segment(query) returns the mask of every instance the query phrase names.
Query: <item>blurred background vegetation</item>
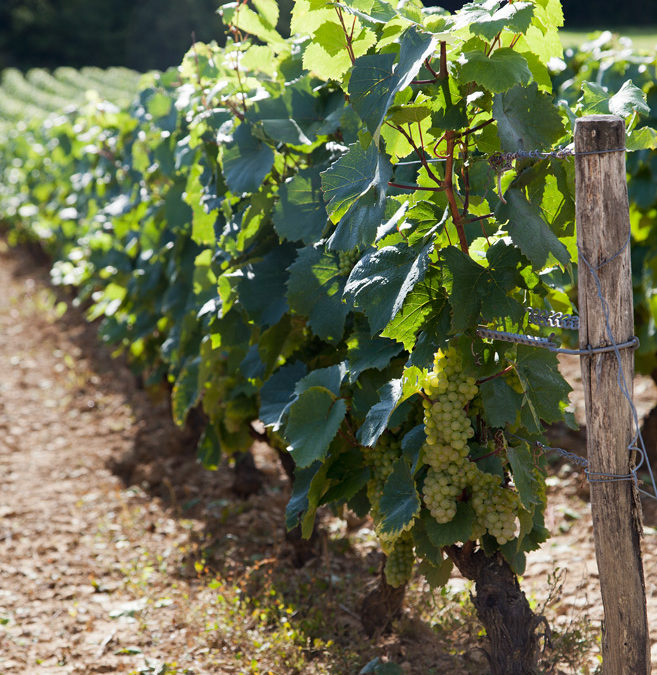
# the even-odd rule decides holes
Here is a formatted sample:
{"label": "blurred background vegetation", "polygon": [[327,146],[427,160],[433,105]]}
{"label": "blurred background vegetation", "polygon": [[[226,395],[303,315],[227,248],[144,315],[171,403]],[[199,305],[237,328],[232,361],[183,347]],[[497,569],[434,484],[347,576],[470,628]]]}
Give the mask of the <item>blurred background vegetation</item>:
{"label": "blurred background vegetation", "polygon": [[[179,62],[195,38],[204,41],[216,40],[222,42],[224,37],[216,10],[221,0],[0,0],[0,69],[11,66],[24,70],[32,67],[83,66],[127,66],[137,70],[164,69]],[[577,33],[603,28],[616,28],[622,33],[632,33],[631,26],[645,27],[657,24],[657,1],[636,0],[563,0],[567,28]],[[424,4],[440,5],[451,11],[463,6],[465,0],[430,0]],[[278,26],[284,30],[292,0],[281,0],[281,22]],[[648,31],[649,36],[657,35],[657,29]]]}

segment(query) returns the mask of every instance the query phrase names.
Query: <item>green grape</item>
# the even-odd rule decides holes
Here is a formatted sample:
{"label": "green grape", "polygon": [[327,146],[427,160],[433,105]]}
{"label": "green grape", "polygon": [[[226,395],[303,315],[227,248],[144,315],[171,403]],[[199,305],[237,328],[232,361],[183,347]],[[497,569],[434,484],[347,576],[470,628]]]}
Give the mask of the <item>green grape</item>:
{"label": "green grape", "polygon": [[366,462],[372,471],[372,477],[367,486],[367,492],[368,498],[372,507],[372,511],[375,522],[378,520],[379,508],[379,504],[386,481],[392,471],[394,464],[401,454],[401,442],[393,438],[388,434],[384,434],[380,438],[376,446],[372,448],[368,447],[363,448]]}
{"label": "green grape", "polygon": [[463,362],[457,351],[451,347],[444,352],[440,351],[435,354],[433,371],[427,376],[424,386],[426,397],[423,404],[426,441],[423,447],[423,460],[429,467],[424,483],[423,494],[425,504],[434,519],[441,524],[450,522],[456,515],[458,501],[469,497],[476,515],[471,538],[477,539],[487,532],[502,545],[515,537],[519,502],[518,494],[503,486],[500,477],[480,470],[474,461],[470,461],[468,441],[475,435],[466,409],[479,392],[475,378],[463,372]]}
{"label": "green grape", "polygon": [[405,534],[398,538],[386,559],[384,570],[387,582],[390,586],[397,587],[401,586],[409,581],[411,577],[414,560],[414,553],[412,540],[409,534]]}
{"label": "green grape", "polygon": [[338,252],[338,270],[341,275],[348,276],[356,263],[359,260],[360,254],[357,248],[349,251],[342,251]]}

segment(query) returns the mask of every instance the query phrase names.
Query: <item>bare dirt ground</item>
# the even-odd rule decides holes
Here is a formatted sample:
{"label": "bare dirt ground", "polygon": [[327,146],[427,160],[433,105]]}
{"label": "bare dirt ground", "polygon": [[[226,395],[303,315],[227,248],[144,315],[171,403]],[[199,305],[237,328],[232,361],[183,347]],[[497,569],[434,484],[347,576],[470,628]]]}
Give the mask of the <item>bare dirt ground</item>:
{"label": "bare dirt ground", "polygon": [[[47,283],[47,275],[25,251],[8,251],[0,243],[0,673],[152,673],[355,674],[373,657],[395,661],[410,675],[486,673],[477,624],[463,579],[455,577],[442,593],[432,594],[417,580],[408,590],[406,611],[391,634],[367,638],[358,619],[358,604],[368,587],[375,584],[379,559],[368,523],[349,529],[342,520],[323,513],[316,556],[296,568],[293,548],[285,539],[282,524],[289,488],[274,453],[261,444],[255,448],[256,462],[267,478],[261,492],[242,501],[231,492],[232,475],[225,465],[216,472],[205,471],[195,462],[193,438],[172,426],[165,395],[141,390],[125,364],[98,345],[94,330],[73,307],[60,317],[62,306]],[[555,535],[542,550],[532,553],[522,585],[537,610],[545,612],[554,630],[554,673],[593,673],[598,663],[600,606],[587,487],[578,471],[561,463],[550,478],[548,524]],[[646,503],[645,567],[649,617],[657,639],[657,508]],[[645,413],[657,399],[652,383],[637,381],[639,411]],[[581,434],[554,434],[555,443],[581,452]],[[577,363],[563,365],[570,379],[577,386]],[[653,642],[653,662],[657,664],[657,643]]]}

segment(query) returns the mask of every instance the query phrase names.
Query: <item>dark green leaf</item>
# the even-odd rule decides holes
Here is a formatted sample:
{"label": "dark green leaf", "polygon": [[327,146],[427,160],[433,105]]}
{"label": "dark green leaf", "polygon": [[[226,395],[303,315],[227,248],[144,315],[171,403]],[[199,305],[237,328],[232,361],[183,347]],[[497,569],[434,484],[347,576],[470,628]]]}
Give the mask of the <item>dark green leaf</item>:
{"label": "dark green leaf", "polygon": [[290,451],[298,467],[307,467],[315,461],[324,458],[331,442],[336,435],[346,413],[346,404],[344,400],[338,399],[323,387],[312,387],[301,394],[291,406],[288,413],[288,418],[285,430],[285,436],[290,445]]}
{"label": "dark green leaf", "polygon": [[275,208],[273,216],[274,226],[280,236],[291,241],[301,241],[305,244],[312,244],[319,240],[327,224],[327,214],[323,204],[321,190],[321,182],[319,172],[316,168],[309,168],[301,171],[291,180],[280,186],[279,191],[279,200]]}
{"label": "dark green leaf", "polygon": [[295,261],[289,268],[288,299],[291,309],[300,314],[307,316],[310,327],[317,336],[328,341],[338,341],[342,338],[345,320],[350,310],[350,305],[342,301],[346,280],[339,267],[338,255],[324,249],[323,245],[319,244],[300,250]]}
{"label": "dark green leaf", "polygon": [[514,482],[520,496],[521,502],[525,508],[532,512],[535,506],[541,503],[535,472],[534,460],[528,444],[524,442],[517,446],[507,448],[507,454],[513,474]]}
{"label": "dark green leaf", "polygon": [[400,458],[395,464],[392,471],[385,484],[380,502],[380,510],[381,514],[380,529],[383,534],[395,536],[408,529],[420,510],[421,504],[408,464],[404,458]]}
{"label": "dark green leaf", "polygon": [[233,192],[238,194],[257,191],[264,179],[271,169],[274,161],[274,154],[271,148],[253,135],[248,124],[242,123],[237,128],[233,136],[233,142],[225,148],[223,158],[223,171],[227,186]]}
{"label": "dark green leaf", "polygon": [[433,248],[433,241],[428,244],[410,248],[405,244],[386,247],[366,254],[352,270],[345,288],[345,295],[352,297],[356,305],[361,308],[368,317],[373,334],[380,331],[394,318],[401,308],[406,297],[416,284],[424,278],[428,265],[430,252]]}
{"label": "dark green leaf", "polygon": [[451,545],[458,542],[465,542],[470,539],[472,532],[472,528],[475,521],[475,513],[471,506],[468,502],[458,502],[456,515],[450,522],[443,524],[437,523],[430,515],[427,511],[423,511],[422,517],[428,536],[433,545],[439,548]]}
{"label": "dark green leaf", "polygon": [[480,384],[480,394],[482,401],[485,421],[492,427],[503,427],[507,424],[512,424],[516,421],[517,413],[521,405],[522,399],[522,395],[511,388],[503,378],[496,378]]}
{"label": "dark green leaf", "polygon": [[559,372],[557,356],[551,352],[530,347],[518,346],[516,370],[523,389],[523,408],[530,416],[524,418],[525,424],[531,432],[541,432],[540,419],[549,423],[559,421],[562,415],[559,401],[567,401],[567,396],[571,389]]}
{"label": "dark green leaf", "polygon": [[539,91],[536,82],[527,87],[517,86],[502,94],[495,96],[493,108],[493,115],[497,122],[498,133],[503,150],[509,152],[525,150],[544,150],[550,148],[565,132],[560,114],[549,95]]}
{"label": "dark green leaf", "polygon": [[505,192],[506,204],[500,203],[496,210],[496,218],[502,223],[506,221],[505,227],[514,242],[537,270],[544,268],[551,254],[565,267],[570,261],[570,256],[567,250],[543,219],[540,210],[528,201],[520,189],[513,188]]}
{"label": "dark green leaf", "polygon": [[286,297],[286,285],[288,278],[287,269],[294,258],[296,251],[292,245],[283,245],[272,249],[258,262],[244,267],[244,275],[238,285],[239,298],[241,303],[258,325],[264,327],[276,324],[281,318],[288,308]]}
{"label": "dark green leaf", "polygon": [[407,87],[420,70],[425,59],[432,54],[435,44],[432,36],[420,33],[414,26],[405,31],[401,40],[398,63],[394,67],[395,55],[390,53],[382,54],[366,55],[356,59],[349,82],[350,102],[373,135],[378,131],[397,93]]}
{"label": "dark green leaf", "polygon": [[171,396],[173,417],[176,424],[182,428],[185,424],[186,418],[188,413],[195,404],[199,401],[201,394],[199,383],[200,356],[196,358],[186,361],[177,378],[173,388]]}
{"label": "dark green leaf", "polygon": [[270,426],[276,431],[281,426],[284,416],[292,403],[296,398],[295,389],[297,382],[306,375],[307,369],[305,365],[299,361],[281,366],[263,385],[260,391],[260,407],[259,418],[266,426]]}
{"label": "dark green leaf", "polygon": [[378,391],[379,397],[379,402],[372,407],[369,411],[364,422],[358,431],[357,436],[358,442],[365,446],[373,447],[378,439],[387,427],[388,422],[395,409],[402,399],[403,391],[401,379],[395,379],[385,385]]}
{"label": "dark green leaf", "polygon": [[343,155],[326,170],[322,174],[322,186],[327,204],[327,210],[333,222],[337,223],[358,199],[372,189],[375,193],[374,203],[380,201],[380,195],[385,195],[387,184],[392,174],[392,168],[388,159],[379,152],[375,144],[371,143],[365,151],[358,142],[349,146],[348,152]]}

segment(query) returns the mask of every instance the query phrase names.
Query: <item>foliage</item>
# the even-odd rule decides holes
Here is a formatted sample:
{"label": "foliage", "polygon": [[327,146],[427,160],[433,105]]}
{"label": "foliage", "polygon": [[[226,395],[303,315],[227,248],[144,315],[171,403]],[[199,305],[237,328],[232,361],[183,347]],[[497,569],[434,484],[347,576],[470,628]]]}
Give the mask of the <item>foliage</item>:
{"label": "foliage", "polygon": [[653,129],[657,124],[655,114],[657,99],[657,53],[634,49],[628,41],[615,38],[607,31],[577,49],[566,50],[564,62],[554,77],[556,90],[574,109],[576,114],[614,113],[629,116],[630,133],[627,140],[628,148],[641,147],[645,148],[627,155],[628,189],[632,235],[631,241],[635,315],[635,330],[640,340],[640,347],[636,353],[636,370],[645,374],[654,374],[657,370],[657,306],[654,290],[657,285],[657,240],[654,233],[657,215],[657,135]]}
{"label": "foliage", "polygon": [[[161,75],[125,110],[94,104],[10,131],[1,146],[0,208],[15,237],[38,238],[54,257],[53,280],[77,287],[104,339],[125,349],[153,383],[165,376],[171,384],[174,419],[182,425],[191,409],[200,405],[209,422],[198,449],[207,466],[216,466],[219,455],[249,449],[251,422],[260,417],[276,444],[287,447],[298,469],[286,521],[310,534],[318,507],[327,504],[372,514],[384,551],[404,550],[395,578],[407,573],[406,554],[412,549],[431,585],[444,584],[451,568],[449,547],[470,541],[490,554],[499,551],[516,573],[524,570],[525,554],[546,539],[544,459],[529,450],[546,424],[562,418],[568,390],[552,353],[478,338],[479,325],[526,331],[526,305],[570,312],[570,300],[562,288],[574,277],[573,163],[548,157],[506,163],[499,153],[550,149],[570,142],[572,120],[590,108],[555,104],[548,65],[562,55],[557,30],[563,19],[558,0],[505,3],[479,0],[450,15],[414,3],[296,1],[290,40],[278,34],[279,7],[271,0],[254,0],[253,5],[226,5],[222,11],[232,27],[227,46],[197,43],[180,66]],[[457,423],[467,481],[446,484],[455,508],[427,507],[436,472],[428,413],[442,396],[433,357],[437,350],[457,354],[467,392],[443,425]],[[630,83],[608,101],[633,125],[646,106],[643,94]],[[502,527],[485,513],[488,496],[505,521]]]}

